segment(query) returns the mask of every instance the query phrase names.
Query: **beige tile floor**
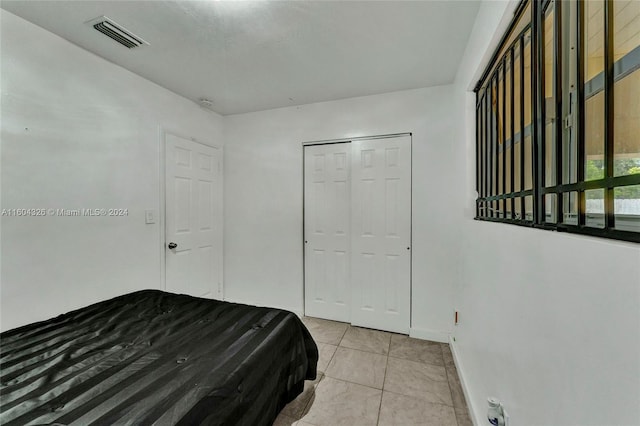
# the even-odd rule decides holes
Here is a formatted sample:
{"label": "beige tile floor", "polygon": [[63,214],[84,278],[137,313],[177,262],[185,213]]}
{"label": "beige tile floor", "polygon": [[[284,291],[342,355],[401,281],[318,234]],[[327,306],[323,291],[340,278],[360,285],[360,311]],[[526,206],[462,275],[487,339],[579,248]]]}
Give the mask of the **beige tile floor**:
{"label": "beige tile floor", "polygon": [[408,425],[467,426],[472,425],[449,345],[416,339],[401,335],[351,326],[344,323],[305,317],[304,322],[316,341],[319,350],[318,377],[315,381],[306,381],[304,392],[284,408],[274,423],[275,426],[323,426]]}

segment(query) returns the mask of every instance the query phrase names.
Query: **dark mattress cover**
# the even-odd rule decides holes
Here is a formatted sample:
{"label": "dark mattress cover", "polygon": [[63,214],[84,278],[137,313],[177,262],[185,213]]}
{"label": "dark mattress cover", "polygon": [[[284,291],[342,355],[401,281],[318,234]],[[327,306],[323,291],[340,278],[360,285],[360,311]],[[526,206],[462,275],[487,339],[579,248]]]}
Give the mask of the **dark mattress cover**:
{"label": "dark mattress cover", "polygon": [[256,307],[149,290],[144,290],[95,304],[46,321],[1,333],[0,390],[0,424],[10,425],[39,424],[153,424],[270,425],[282,407],[302,391],[304,379],[315,379],[318,349],[307,329],[293,313],[276,309]]}

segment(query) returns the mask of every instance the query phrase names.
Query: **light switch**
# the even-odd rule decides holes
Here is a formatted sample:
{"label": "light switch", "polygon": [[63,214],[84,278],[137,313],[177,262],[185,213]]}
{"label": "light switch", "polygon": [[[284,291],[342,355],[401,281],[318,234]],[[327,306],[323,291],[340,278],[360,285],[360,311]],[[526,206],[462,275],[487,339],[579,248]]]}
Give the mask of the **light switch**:
{"label": "light switch", "polygon": [[145,223],[148,224],[154,224],[155,222],[155,217],[154,210],[146,210],[145,213]]}

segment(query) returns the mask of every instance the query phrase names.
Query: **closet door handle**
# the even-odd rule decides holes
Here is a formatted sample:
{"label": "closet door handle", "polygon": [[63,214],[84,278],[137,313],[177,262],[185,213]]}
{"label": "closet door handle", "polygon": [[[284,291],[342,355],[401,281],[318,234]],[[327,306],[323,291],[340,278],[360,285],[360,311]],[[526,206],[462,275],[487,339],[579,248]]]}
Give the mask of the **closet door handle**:
{"label": "closet door handle", "polygon": [[171,242],[168,244],[168,248],[171,249],[175,249],[177,246],[177,244],[173,242]]}

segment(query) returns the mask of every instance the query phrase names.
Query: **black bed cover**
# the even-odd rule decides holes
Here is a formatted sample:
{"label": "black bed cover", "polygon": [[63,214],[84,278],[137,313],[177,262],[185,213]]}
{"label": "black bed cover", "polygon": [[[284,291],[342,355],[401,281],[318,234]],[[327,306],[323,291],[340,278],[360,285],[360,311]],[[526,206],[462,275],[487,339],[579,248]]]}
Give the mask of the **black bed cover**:
{"label": "black bed cover", "polygon": [[155,290],[144,290],[95,304],[52,319],[5,332],[0,335],[0,425],[44,424],[77,425],[99,424],[216,425],[270,425],[282,407],[302,391],[305,379],[315,379],[318,349],[308,331],[296,315],[284,310],[257,307],[173,294]]}

